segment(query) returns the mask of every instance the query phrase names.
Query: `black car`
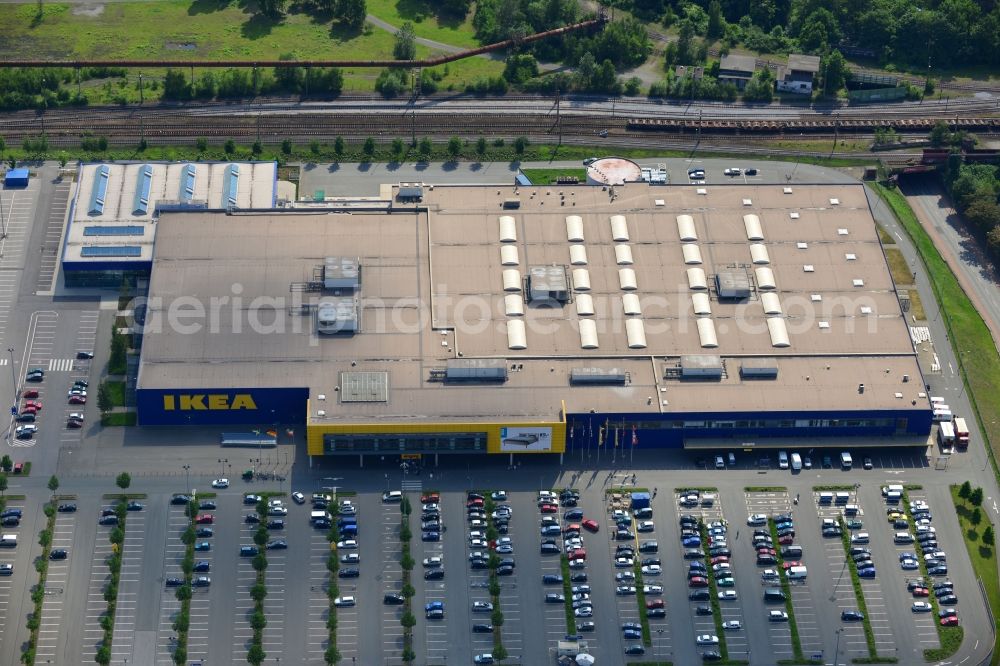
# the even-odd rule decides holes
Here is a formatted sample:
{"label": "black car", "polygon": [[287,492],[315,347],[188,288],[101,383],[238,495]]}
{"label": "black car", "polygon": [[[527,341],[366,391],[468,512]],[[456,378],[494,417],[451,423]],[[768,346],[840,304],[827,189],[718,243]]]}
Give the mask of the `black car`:
{"label": "black car", "polygon": [[243,505],[254,505],[260,502],[262,498],[260,496],[252,494],[248,494],[243,497]]}
{"label": "black car", "polygon": [[589,580],[586,572],[578,572],[572,574],[570,578],[571,582],[576,583],[585,583]]}
{"label": "black car", "polygon": [[206,572],[210,571],[211,566],[209,561],[202,560],[195,563],[192,570],[195,572]]}
{"label": "black car", "polygon": [[217,504],[213,501],[209,500],[199,502],[199,510],[217,510]]}
{"label": "black car", "polygon": [[476,570],[482,570],[488,568],[488,563],[486,559],[481,558],[477,558],[470,561],[470,568]]}
{"label": "black car", "polygon": [[564,513],[564,520],[571,521],[581,520],[584,515],[583,511],[579,509],[573,509]]}
{"label": "black car", "polygon": [[141,511],[144,509],[144,505],[140,503],[135,501],[130,501],[126,506],[127,511]]}
{"label": "black car", "polygon": [[493,624],[473,624],[472,629],[473,633],[493,633]]}
{"label": "black car", "polygon": [[260,523],[260,518],[258,514],[247,514],[244,519],[244,522],[248,524],[256,524]]}
{"label": "black car", "polygon": [[285,549],[289,548],[288,547],[287,542],[282,539],[280,540],[275,540],[269,541],[266,545],[267,550]]}
{"label": "black car", "polygon": [[102,516],[99,520],[99,525],[118,525],[119,523],[118,517],[114,515],[108,516]]}
{"label": "black car", "polygon": [[642,645],[634,644],[636,645],[631,645],[625,648],[625,655],[642,655],[645,653],[645,649]]}
{"label": "black car", "polygon": [[699,616],[708,616],[713,615],[712,607],[708,606],[704,606],[700,605],[695,608],[695,614]]}
{"label": "black car", "polygon": [[280,519],[274,519],[267,522],[267,528],[273,530],[279,530],[284,529],[284,521]]}
{"label": "black car", "polygon": [[317,519],[312,522],[314,528],[319,529],[326,529],[330,528],[332,524],[330,520],[326,519]]}
{"label": "black car", "polygon": [[179,587],[184,584],[184,580],[180,578],[174,577],[170,577],[165,580],[165,585],[168,587]]}
{"label": "black car", "polygon": [[54,549],[50,551],[49,560],[63,560],[67,559],[68,555],[68,551],[64,549]]}
{"label": "black car", "polygon": [[542,578],[543,584],[548,585],[559,585],[563,584],[563,579],[561,575],[551,574],[545,574]]}
{"label": "black car", "polygon": [[172,505],[184,505],[190,503],[190,497],[186,495],[175,495],[171,498],[170,503]]}
{"label": "black car", "polygon": [[429,532],[422,532],[421,539],[425,542],[435,542],[440,541],[440,533],[431,531]]}
{"label": "black car", "polygon": [[861,611],[857,610],[844,610],[841,614],[841,619],[846,622],[863,621],[864,619],[864,615]]}
{"label": "black car", "polygon": [[666,618],[666,608],[655,608],[647,610],[646,615],[649,618]]}
{"label": "black car", "polygon": [[358,578],[360,575],[360,570],[356,568],[341,568],[338,572],[338,578]]}
{"label": "black car", "polygon": [[720,652],[714,650],[710,650],[702,653],[702,660],[706,662],[718,661],[722,661],[722,656]]}
{"label": "black car", "polygon": [[4,518],[0,519],[0,524],[4,527],[15,527],[19,526],[20,522],[20,518],[13,516],[9,516]]}
{"label": "black car", "polygon": [[503,566],[499,566],[496,570],[496,576],[508,576],[513,575],[514,571],[514,567],[509,565],[505,565]]}
{"label": "black car", "polygon": [[60,504],[58,507],[58,511],[67,513],[71,512],[75,512],[77,509],[77,504],[68,503],[66,504]]}
{"label": "black car", "polygon": [[551,543],[541,543],[540,550],[541,554],[557,554],[561,553],[561,550],[557,544]]}
{"label": "black car", "polygon": [[199,527],[196,531],[196,537],[205,538],[214,536],[214,532],[213,528],[207,527]]}
{"label": "black car", "polygon": [[94,358],[94,353],[87,351],[78,351],[76,355],[76,360],[90,360]]}
{"label": "black car", "polygon": [[240,557],[253,557],[259,554],[259,549],[255,546],[240,546]]}
{"label": "black car", "polygon": [[565,507],[576,507],[578,503],[578,499],[572,497],[563,501],[562,504]]}
{"label": "black car", "polygon": [[405,603],[405,598],[401,594],[393,593],[388,593],[384,595],[383,602],[386,605],[401,605]]}
{"label": "black car", "polygon": [[688,597],[690,601],[709,601],[710,597],[710,592],[706,589],[697,589],[690,592],[689,593]]}
{"label": "black car", "polygon": [[442,580],[445,574],[444,569],[434,569],[425,571],[423,576],[425,580]]}
{"label": "black car", "polygon": [[117,515],[115,509],[113,508],[104,508],[101,512],[101,517],[113,516]]}

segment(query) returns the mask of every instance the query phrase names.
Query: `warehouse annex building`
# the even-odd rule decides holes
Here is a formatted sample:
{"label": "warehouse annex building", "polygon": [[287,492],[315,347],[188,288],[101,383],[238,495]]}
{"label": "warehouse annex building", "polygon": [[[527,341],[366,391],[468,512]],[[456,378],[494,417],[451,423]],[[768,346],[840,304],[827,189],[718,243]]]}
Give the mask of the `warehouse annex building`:
{"label": "warehouse annex building", "polygon": [[657,187],[628,183],[617,187],[449,187],[393,189],[393,200],[340,209],[239,212],[165,212],[159,219],[137,393],[140,425],[305,425],[310,455],[562,452],[587,447],[773,446],[788,438],[864,436],[885,445],[912,445],[928,438],[932,414],[914,351],[862,186],[750,185]]}

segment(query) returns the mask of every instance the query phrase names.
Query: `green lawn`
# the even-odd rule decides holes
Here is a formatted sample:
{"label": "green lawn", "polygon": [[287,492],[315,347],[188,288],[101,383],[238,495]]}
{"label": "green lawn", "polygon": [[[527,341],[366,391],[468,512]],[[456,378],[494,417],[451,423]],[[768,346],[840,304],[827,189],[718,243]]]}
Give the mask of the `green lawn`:
{"label": "green lawn", "polygon": [[476,48],[481,45],[475,38],[472,23],[474,9],[470,10],[463,21],[435,13],[436,4],[425,0],[367,0],[368,13],[398,27],[407,21],[413,24],[415,36],[455,46],[469,48]]}
{"label": "green lawn", "polygon": [[[996,454],[1000,449],[1000,424],[996,421],[1000,410],[1000,357],[988,328],[909,206],[904,196],[897,190],[874,184],[873,189],[886,200],[895,215],[907,232],[918,251],[925,267],[924,274],[929,276],[936,298],[945,314],[944,321],[950,333],[951,341],[959,356],[964,379],[968,386],[974,409],[978,412],[980,424],[986,434],[995,465]],[[974,368],[976,372],[968,373],[967,368]]]}
{"label": "green lawn", "polygon": [[586,168],[578,168],[524,169],[521,171],[530,181],[534,185],[546,185],[555,184],[558,178],[565,176],[570,177],[576,177],[580,183],[586,183]]}
{"label": "green lawn", "polygon": [[135,426],[137,415],[135,412],[117,412],[104,415],[102,418],[101,422],[103,426]]}
{"label": "green lawn", "polygon": [[[996,545],[983,544],[981,536],[987,525],[991,525],[988,513],[984,507],[981,511],[982,521],[977,525],[973,525],[971,518],[973,507],[959,496],[960,485],[953,485],[950,489],[969,556],[972,563],[976,576],[981,579],[987,595],[991,609],[1000,609],[1000,581],[998,575],[996,556]],[[994,653],[993,665],[1000,661],[1000,654]]]}
{"label": "green lawn", "polygon": [[[214,0],[158,0],[154,2],[127,2],[102,4],[96,9],[79,5],[45,4],[42,21],[36,21],[36,4],[8,5],[0,14],[0,30],[8,50],[0,50],[0,57],[14,57],[28,53],[37,58],[90,58],[110,60],[147,59],[192,60],[276,59],[287,52],[298,59],[330,59],[391,58],[394,37],[389,32],[369,25],[361,31],[346,29],[327,17],[315,17],[300,13],[289,14],[276,22],[247,11],[247,3],[225,3]],[[483,76],[495,76],[502,72],[503,63],[484,58],[472,58],[451,64],[441,86],[462,85]],[[83,90],[93,102],[112,100],[116,93],[138,101],[137,72],[131,72],[128,80],[89,81]],[[345,70],[345,89],[371,91],[378,70]],[[147,84],[162,78],[164,70],[150,69],[142,73]],[[417,57],[425,57],[438,52],[417,44]],[[145,87],[146,100],[155,99],[159,92]],[[395,3],[377,0],[369,4],[394,7]],[[417,30],[418,34],[433,21],[424,21]],[[458,34],[468,33],[465,27],[453,29]],[[397,17],[383,16],[392,24]]]}
{"label": "green lawn", "polygon": [[125,406],[125,382],[121,381],[107,381],[106,384],[109,396],[110,396],[113,406]]}

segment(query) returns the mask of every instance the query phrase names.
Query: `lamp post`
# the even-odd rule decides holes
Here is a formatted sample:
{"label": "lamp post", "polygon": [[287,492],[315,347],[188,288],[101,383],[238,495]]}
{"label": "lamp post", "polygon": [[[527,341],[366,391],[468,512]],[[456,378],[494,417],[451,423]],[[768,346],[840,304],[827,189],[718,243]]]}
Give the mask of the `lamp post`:
{"label": "lamp post", "polygon": [[[14,348],[10,347],[8,350],[10,361],[12,380],[12,421],[14,417],[13,414],[16,410],[19,392],[18,391],[17,380],[13,357]],[[6,438],[9,444],[11,434],[11,430],[14,428],[13,421],[8,429]]]}
{"label": "lamp post", "polygon": [[190,486],[189,475],[190,465],[184,465],[181,467],[185,470],[186,478],[186,483],[187,493],[190,497]]}
{"label": "lamp post", "polygon": [[225,476],[225,466],[229,463],[228,459],[217,459],[217,461],[220,465],[220,477]]}

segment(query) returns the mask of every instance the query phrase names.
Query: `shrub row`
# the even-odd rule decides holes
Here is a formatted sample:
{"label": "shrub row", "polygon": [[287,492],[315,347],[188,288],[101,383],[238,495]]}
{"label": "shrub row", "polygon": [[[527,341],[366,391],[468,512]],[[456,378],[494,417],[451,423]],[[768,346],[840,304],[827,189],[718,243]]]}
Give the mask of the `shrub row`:
{"label": "shrub row", "polygon": [[841,540],[845,552],[846,562],[849,569],[857,605],[863,616],[863,627],[870,659],[878,658],[875,640],[860,579],[857,572],[857,567],[853,559],[850,555],[850,532],[847,528],[845,520],[841,516],[838,520],[842,531]]}
{"label": "shrub row", "polygon": [[109,533],[109,540],[112,545],[112,554],[107,558],[106,562],[110,572],[110,577],[104,589],[104,598],[107,604],[106,610],[100,619],[100,624],[104,633],[100,645],[95,656],[95,661],[103,666],[109,664],[112,656],[111,652],[119,586],[127,515],[127,507],[125,499],[120,499],[115,508],[115,513],[118,519],[118,525],[112,528]]}
{"label": "shrub row", "polygon": [[[44,597],[45,583],[47,575],[49,556],[56,515],[56,507],[50,502],[43,507],[47,518],[46,528],[39,533],[39,543],[43,548],[41,556],[35,561],[35,568],[39,575],[39,582],[32,588],[31,597],[34,606],[32,612],[28,615],[27,626],[30,632],[29,638],[22,648],[21,660],[22,664],[31,665],[35,663],[36,650]],[[0,499],[0,510],[6,506],[6,499]]]}
{"label": "shrub row", "polygon": [[404,497],[400,505],[401,514],[399,536],[401,543],[402,592],[405,600],[403,613],[400,620],[404,630],[403,638],[404,642],[402,656],[404,662],[408,664],[413,662],[416,657],[413,647],[413,628],[417,622],[412,610],[412,597],[414,591],[411,582],[412,569],[415,563],[411,553],[411,546],[412,532],[409,526],[410,515],[412,511],[412,506],[408,497]]}
{"label": "shrub row", "polygon": [[[791,591],[786,572],[783,566],[784,559],[781,554],[779,549],[777,556],[779,574],[782,590],[785,596],[786,613],[787,613],[794,658],[795,661],[801,663],[804,659],[804,655],[802,649],[793,607]],[[774,544],[778,544],[779,540],[774,519],[769,517],[768,522],[770,532]]]}
{"label": "shrub row", "polygon": [[185,553],[181,563],[184,583],[177,589],[176,597],[181,603],[181,607],[174,619],[172,627],[176,634],[173,652],[173,660],[178,666],[182,666],[187,663],[187,650],[191,600],[192,594],[192,581],[196,535],[195,519],[198,513],[197,496],[192,496],[191,501],[185,506],[185,513],[189,522],[181,537],[185,547]]}

